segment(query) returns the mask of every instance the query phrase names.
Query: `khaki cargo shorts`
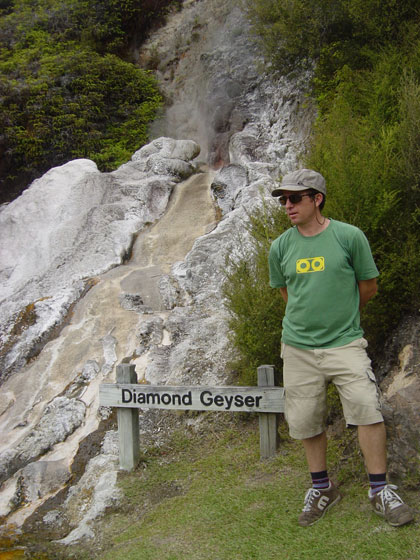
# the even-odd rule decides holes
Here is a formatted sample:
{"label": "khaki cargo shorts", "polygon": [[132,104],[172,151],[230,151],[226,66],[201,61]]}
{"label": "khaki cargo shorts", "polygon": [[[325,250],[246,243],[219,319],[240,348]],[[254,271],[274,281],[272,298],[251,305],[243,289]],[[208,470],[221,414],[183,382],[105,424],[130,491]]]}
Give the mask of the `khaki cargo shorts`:
{"label": "khaki cargo shorts", "polygon": [[366,425],[382,422],[380,391],[371,367],[371,362],[366,352],[367,342],[363,337],[344,346],[333,348],[306,350],[282,344],[282,356],[284,363],[283,375],[285,391],[285,416],[288,423],[291,437],[298,439],[306,439],[324,432],[327,413],[326,400],[327,385],[331,381],[336,385],[340,398],[345,419],[348,425]]}

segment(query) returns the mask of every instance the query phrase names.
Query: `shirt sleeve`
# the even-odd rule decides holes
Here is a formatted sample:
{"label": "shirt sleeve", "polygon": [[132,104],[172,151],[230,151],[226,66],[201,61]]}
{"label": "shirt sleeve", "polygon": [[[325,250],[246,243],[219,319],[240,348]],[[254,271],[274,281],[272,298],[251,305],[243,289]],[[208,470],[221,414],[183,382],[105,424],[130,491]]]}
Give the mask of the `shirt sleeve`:
{"label": "shirt sleeve", "polygon": [[281,259],[279,250],[279,246],[278,242],[274,241],[270,247],[269,256],[269,269],[270,287],[275,288],[286,287],[286,283],[281,267]]}
{"label": "shirt sleeve", "polygon": [[352,262],[357,281],[369,280],[379,276],[379,272],[374,261],[368,240],[365,235],[360,229],[356,229],[356,235],[353,237],[351,249]]}

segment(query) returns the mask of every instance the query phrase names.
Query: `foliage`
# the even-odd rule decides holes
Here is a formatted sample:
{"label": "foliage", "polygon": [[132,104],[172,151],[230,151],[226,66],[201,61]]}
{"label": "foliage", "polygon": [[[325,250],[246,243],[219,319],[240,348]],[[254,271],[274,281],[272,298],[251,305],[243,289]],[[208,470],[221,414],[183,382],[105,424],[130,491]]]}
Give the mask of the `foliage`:
{"label": "foliage", "polygon": [[331,46],[338,40],[347,41],[353,34],[352,23],[345,9],[345,3],[338,0],[289,0],[285,1],[273,0],[246,0],[245,4],[258,39],[267,57],[276,69],[283,73],[293,70],[296,66],[303,67],[312,67],[313,60],[319,58],[323,48]]}
{"label": "foliage", "polygon": [[48,34],[57,42],[75,41],[89,47],[101,53],[112,53],[124,56],[131,45],[142,41],[150,28],[165,17],[170,0],[103,0],[99,1],[79,0],[16,0],[2,10],[0,5],[0,15],[4,15],[0,23],[0,42],[8,48],[12,48],[24,41],[26,36],[33,31],[42,31]]}
{"label": "foliage", "polygon": [[[383,2],[353,0],[349,2],[259,0],[249,7],[251,20],[274,67],[284,71],[297,62],[303,68],[310,58],[315,64],[314,94],[319,109],[310,144],[303,166],[318,169],[325,177],[329,188],[324,214],[333,218],[356,225],[367,234],[380,273],[378,294],[362,311],[362,322],[374,358],[382,354],[384,342],[405,314],[418,311],[420,306],[420,254],[417,249],[420,243],[420,44],[418,37],[420,23],[413,2]],[[253,254],[236,263],[234,273],[228,276],[225,290],[227,305],[234,317],[231,323],[233,341],[239,352],[240,375],[247,364],[276,363],[278,359],[280,311],[278,306],[277,321],[267,321],[278,296],[269,294],[266,258],[268,247],[258,235]],[[277,227],[275,215],[267,214],[255,217],[252,232],[273,224],[266,233],[266,239],[277,237],[285,226]],[[267,354],[260,351],[266,340],[275,340]],[[351,47],[346,56],[335,55],[346,50],[346,45]],[[327,58],[331,64],[328,72],[325,71]],[[280,65],[276,64],[277,57],[283,59]]]}
{"label": "foliage", "polygon": [[[25,49],[0,61],[0,71],[4,78],[0,85],[4,100],[0,113],[0,121],[10,163],[31,174],[51,166],[52,161],[56,166],[76,157],[89,157],[97,161],[103,170],[129,158],[133,144],[142,145],[147,141],[147,125],[161,102],[152,76],[110,54],[103,56],[72,44],[66,44],[58,49],[48,45],[43,35],[32,36],[33,43]],[[120,144],[120,154],[111,155],[110,145]]]}
{"label": "foliage", "polygon": [[316,63],[316,72],[327,85],[337,69],[348,63],[359,68],[369,66],[369,54],[390,43],[400,45],[414,19],[418,23],[420,16],[416,0],[272,0],[244,0],[257,40],[274,68],[282,73],[289,72],[297,67],[312,67]]}
{"label": "foliage", "polygon": [[374,351],[381,352],[384,338],[398,323],[403,314],[410,312],[420,304],[418,271],[420,267],[420,256],[416,248],[420,242],[419,221],[419,178],[420,162],[418,158],[420,133],[419,73],[415,75],[414,69],[408,72],[403,59],[394,48],[379,55],[373,70],[369,72],[353,71],[346,66],[337,77],[337,87],[330,110],[315,125],[312,152],[306,164],[320,170],[326,178],[329,190],[325,212],[332,217],[355,224],[365,232],[370,242],[376,262],[381,274],[379,280],[379,293],[364,311],[363,322]]}
{"label": "foliage", "polygon": [[122,59],[128,55],[130,46],[142,41],[153,22],[164,17],[164,10],[169,0],[126,0],[122,2],[111,0],[92,2],[84,0],[16,0],[13,4],[4,2],[0,5],[0,94],[2,101],[0,112],[0,125],[2,133],[0,137],[0,184],[3,189],[2,199],[6,200],[13,196],[9,191],[19,192],[27,183],[51,167],[79,157],[88,157],[94,160],[101,170],[110,170],[128,160],[132,153],[147,142],[149,125],[162,101],[153,75]]}
{"label": "foliage", "polygon": [[272,290],[269,285],[267,261],[270,244],[287,226],[286,215],[280,207],[274,213],[264,205],[253,216],[249,216],[249,248],[244,250],[239,260],[235,257],[229,255],[226,268],[226,278],[223,291],[227,308],[230,314],[229,324],[232,344],[237,351],[238,359],[231,365],[237,372],[240,384],[256,384],[256,373],[258,365],[267,364],[274,365],[276,374],[280,375],[282,369],[280,357],[281,335],[281,319],[284,313],[284,303],[278,290]]}

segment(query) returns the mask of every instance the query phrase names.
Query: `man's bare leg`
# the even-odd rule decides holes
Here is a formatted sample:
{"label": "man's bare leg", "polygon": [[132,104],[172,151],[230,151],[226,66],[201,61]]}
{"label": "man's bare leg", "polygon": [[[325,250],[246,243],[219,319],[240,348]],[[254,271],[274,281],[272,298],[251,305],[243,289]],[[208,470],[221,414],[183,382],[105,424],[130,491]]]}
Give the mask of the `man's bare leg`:
{"label": "man's bare leg", "polygon": [[[383,422],[368,425],[358,426],[359,443],[365,460],[368,472],[372,474],[386,472],[386,430]],[[324,432],[316,436],[302,440],[306,455],[308,465],[310,472],[317,472],[326,470],[326,460],[327,442],[326,433]]]}
{"label": "man's bare leg", "polygon": [[[395,491],[397,487],[392,485],[386,486],[386,430],[383,422],[364,426],[358,426],[359,443],[363,454],[368,472],[371,485],[371,489],[369,495],[375,513],[379,514],[385,518],[391,526],[397,527],[412,522],[414,518],[410,507],[406,504]],[[388,489],[386,493],[382,492],[381,488]]]}
{"label": "man's bare leg", "polygon": [[383,422],[375,423],[376,424],[358,426],[358,432],[359,442],[365,461],[368,473],[373,474],[378,474],[385,473],[387,468],[386,447],[386,430]]}
{"label": "man's bare leg", "polygon": [[298,521],[299,525],[306,527],[312,525],[320,519],[329,508],[338,502],[341,498],[339,491],[329,481],[326,464],[327,439],[325,431],[320,434],[311,438],[302,440],[306,455],[308,466],[311,473],[313,486],[308,491],[306,495],[303,509]]}
{"label": "man's bare leg", "polygon": [[327,470],[326,461],[327,443],[327,439],[325,431],[320,434],[311,438],[303,439],[302,442],[305,450],[307,462],[310,472],[318,472]]}

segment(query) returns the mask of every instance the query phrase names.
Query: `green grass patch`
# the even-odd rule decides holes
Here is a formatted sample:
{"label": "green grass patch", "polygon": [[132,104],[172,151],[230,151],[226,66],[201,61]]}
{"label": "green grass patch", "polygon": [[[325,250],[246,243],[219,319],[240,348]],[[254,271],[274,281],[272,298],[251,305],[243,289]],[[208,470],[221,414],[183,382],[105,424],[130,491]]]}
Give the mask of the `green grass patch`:
{"label": "green grass patch", "polygon": [[[363,469],[356,470],[353,478],[340,484],[343,500],[314,527],[300,528],[296,522],[310,481],[300,443],[289,440],[283,424],[281,431],[281,444],[275,459],[260,461],[257,420],[246,421],[239,419],[225,431],[204,436],[175,433],[168,455],[152,448],[147,452],[147,460],[134,472],[120,475],[120,483],[125,495],[125,502],[119,511],[110,513],[101,522],[103,536],[102,553],[86,552],[73,558],[97,558],[103,560],[186,560],[232,559],[257,560],[310,558],[314,560],[409,560],[418,558],[420,535],[417,523],[394,530],[373,513],[367,498],[367,484]],[[337,445],[332,445],[328,454],[334,470],[339,463],[340,455]],[[418,496],[404,492],[408,502],[418,509]]]}

